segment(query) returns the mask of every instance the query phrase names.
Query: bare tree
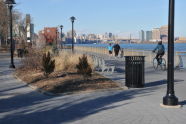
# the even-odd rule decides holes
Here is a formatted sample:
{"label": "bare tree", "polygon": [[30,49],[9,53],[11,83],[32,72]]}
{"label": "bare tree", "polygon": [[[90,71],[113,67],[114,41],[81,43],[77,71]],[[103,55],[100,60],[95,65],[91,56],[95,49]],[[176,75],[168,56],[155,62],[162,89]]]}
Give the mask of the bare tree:
{"label": "bare tree", "polygon": [[14,37],[16,41],[18,49],[19,48],[23,48],[25,47],[26,39],[26,20],[27,19],[23,18],[23,14],[18,11],[15,10],[13,13],[13,25],[14,23],[13,31]]}
{"label": "bare tree", "polygon": [[6,45],[6,44],[5,40],[6,42],[8,35],[8,23],[7,19],[8,21],[7,8],[5,4],[4,4],[3,0],[0,0],[0,37],[1,45]]}
{"label": "bare tree", "polygon": [[[25,15],[24,15],[20,12],[14,9],[13,10],[12,14],[13,18],[12,17],[13,21],[13,37],[16,41],[17,47],[24,47],[26,44],[27,38],[26,34],[26,30],[27,24],[26,23],[27,21]],[[7,45],[5,41],[7,41],[9,34],[8,32],[9,28],[8,26],[9,22],[8,10],[7,6],[4,2],[4,0],[0,0],[0,43],[1,41],[0,46],[1,44],[3,45]],[[32,20],[29,21],[32,22]]]}

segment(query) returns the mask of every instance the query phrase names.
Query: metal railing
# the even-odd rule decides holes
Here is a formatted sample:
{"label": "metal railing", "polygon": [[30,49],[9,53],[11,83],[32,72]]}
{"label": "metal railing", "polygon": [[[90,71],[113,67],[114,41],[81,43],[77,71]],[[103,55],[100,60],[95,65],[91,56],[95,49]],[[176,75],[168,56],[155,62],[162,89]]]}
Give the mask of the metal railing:
{"label": "metal railing", "polygon": [[[148,50],[132,49],[124,49],[123,47],[124,55],[125,56],[145,56],[145,62],[153,63],[152,62],[152,61],[155,56],[154,52],[153,54],[152,51]],[[109,54],[107,48],[105,47],[85,46],[75,46],[74,49],[78,51],[87,52],[102,54],[108,55]],[[186,52],[175,52],[174,63],[175,61],[175,66],[176,66],[180,63],[179,56],[181,54],[185,54],[186,56]],[[163,57],[167,62],[167,51]]]}

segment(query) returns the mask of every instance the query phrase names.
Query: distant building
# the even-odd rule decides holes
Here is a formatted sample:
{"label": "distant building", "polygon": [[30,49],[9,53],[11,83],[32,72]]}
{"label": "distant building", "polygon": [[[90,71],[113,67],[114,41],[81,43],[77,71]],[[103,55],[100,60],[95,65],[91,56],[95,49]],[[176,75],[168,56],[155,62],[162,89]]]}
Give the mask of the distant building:
{"label": "distant building", "polygon": [[112,39],[113,34],[111,33],[108,34],[110,39],[111,37]]}
{"label": "distant building", "polygon": [[139,32],[140,42],[144,42],[145,40],[145,35],[143,30],[142,30]]}
{"label": "distant building", "polygon": [[100,34],[98,34],[97,37],[101,40],[103,40],[104,39],[104,35]]}
{"label": "distant building", "polygon": [[176,40],[176,43],[186,43],[186,37],[178,37],[174,40]]}
{"label": "distant building", "polygon": [[94,34],[88,34],[88,40],[93,40],[97,39],[97,36]]}
{"label": "distant building", "polygon": [[26,14],[26,32],[27,42],[31,42],[31,19],[30,14]]}
{"label": "distant building", "polygon": [[152,31],[146,31],[146,41],[151,41],[152,39]]}
{"label": "distant building", "polygon": [[178,40],[186,41],[186,37],[178,37]]}
{"label": "distant building", "polygon": [[34,28],[34,24],[32,22],[30,25],[30,38],[32,43],[35,42],[34,36],[35,38]]}
{"label": "distant building", "polygon": [[166,26],[161,26],[160,29],[160,38],[161,38],[163,42],[168,42],[168,25],[164,25]]}
{"label": "distant building", "polygon": [[45,27],[44,30],[43,34],[45,38],[47,44],[48,43],[52,43],[57,42],[58,38],[58,31],[57,27]]}
{"label": "distant building", "polygon": [[[66,35],[65,40],[66,43],[70,43],[71,45],[72,41],[72,30],[71,30],[69,31],[68,31]],[[75,40],[77,37],[78,36],[75,30],[74,31],[74,36],[73,34],[74,38],[74,44],[75,42],[76,44],[77,40]],[[80,42],[79,40],[78,43],[79,42]]]}
{"label": "distant building", "polygon": [[106,32],[104,36],[104,39],[108,39],[109,38],[109,34]]}
{"label": "distant building", "polygon": [[152,41],[155,42],[156,42],[161,40],[160,33],[160,28],[156,28],[152,29]]}
{"label": "distant building", "polygon": [[42,30],[38,32],[38,37],[36,41],[36,47],[41,48],[45,46],[46,44],[46,40],[44,36],[44,30]]}

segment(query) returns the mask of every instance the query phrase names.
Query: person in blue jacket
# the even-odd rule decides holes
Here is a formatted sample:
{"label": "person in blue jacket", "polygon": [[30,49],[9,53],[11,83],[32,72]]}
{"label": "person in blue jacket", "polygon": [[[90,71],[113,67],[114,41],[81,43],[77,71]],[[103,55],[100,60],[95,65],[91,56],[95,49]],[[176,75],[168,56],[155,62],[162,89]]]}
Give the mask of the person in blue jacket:
{"label": "person in blue jacket", "polygon": [[160,56],[162,58],[165,53],[165,48],[163,44],[162,45],[162,41],[159,41],[158,44],[153,51],[153,52],[157,51],[156,57],[155,57],[157,60],[158,64],[162,64],[161,63],[159,60]]}
{"label": "person in blue jacket", "polygon": [[110,42],[108,47],[109,55],[112,55],[113,48],[111,43]]}

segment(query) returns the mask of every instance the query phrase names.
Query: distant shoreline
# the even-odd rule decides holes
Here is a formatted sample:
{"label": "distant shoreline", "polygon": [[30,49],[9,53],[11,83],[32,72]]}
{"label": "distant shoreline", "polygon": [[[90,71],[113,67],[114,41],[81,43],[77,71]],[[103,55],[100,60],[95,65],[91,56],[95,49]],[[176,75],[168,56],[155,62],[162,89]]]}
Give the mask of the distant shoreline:
{"label": "distant shoreline", "polygon": [[[157,42],[149,42],[137,43],[121,43],[120,41],[120,44],[157,44]],[[186,42],[173,42],[176,44],[186,44]],[[163,42],[163,44],[168,44],[168,42]],[[108,43],[103,43],[106,44]]]}
{"label": "distant shoreline", "polygon": [[[152,50],[156,47],[157,43],[130,43],[132,44],[128,43],[120,43],[121,48],[131,49],[135,49],[148,50]],[[186,50],[186,43],[175,43],[174,46],[174,50],[178,52],[185,52]],[[78,46],[82,46],[87,47],[85,46],[90,47],[102,47],[107,48],[108,44],[109,43],[105,43],[103,44],[75,44]],[[165,49],[168,50],[168,44],[166,43],[162,43],[165,45]],[[69,45],[71,45],[70,43]]]}

